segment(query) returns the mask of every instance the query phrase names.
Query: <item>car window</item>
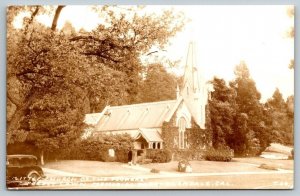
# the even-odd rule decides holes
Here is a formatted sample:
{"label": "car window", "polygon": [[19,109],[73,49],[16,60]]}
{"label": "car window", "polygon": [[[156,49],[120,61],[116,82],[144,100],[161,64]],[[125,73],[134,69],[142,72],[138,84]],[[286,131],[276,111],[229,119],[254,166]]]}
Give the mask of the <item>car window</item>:
{"label": "car window", "polygon": [[37,160],[33,158],[23,157],[24,158],[20,157],[17,157],[13,158],[8,158],[7,161],[7,165],[12,166],[30,166],[37,165]]}
{"label": "car window", "polygon": [[23,158],[22,160],[22,164],[25,165],[36,165],[36,160],[32,158]]}
{"label": "car window", "polygon": [[12,158],[8,159],[8,165],[13,166],[20,166],[21,164],[19,159],[17,158]]}

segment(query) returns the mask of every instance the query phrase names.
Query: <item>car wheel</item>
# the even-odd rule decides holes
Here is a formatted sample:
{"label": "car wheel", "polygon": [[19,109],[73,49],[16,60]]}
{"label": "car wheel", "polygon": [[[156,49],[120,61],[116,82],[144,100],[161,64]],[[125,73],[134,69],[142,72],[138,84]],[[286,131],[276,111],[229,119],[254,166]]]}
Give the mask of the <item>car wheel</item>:
{"label": "car wheel", "polygon": [[37,171],[33,170],[29,172],[27,176],[29,181],[31,184],[32,185],[36,185],[36,184],[41,177],[38,173]]}

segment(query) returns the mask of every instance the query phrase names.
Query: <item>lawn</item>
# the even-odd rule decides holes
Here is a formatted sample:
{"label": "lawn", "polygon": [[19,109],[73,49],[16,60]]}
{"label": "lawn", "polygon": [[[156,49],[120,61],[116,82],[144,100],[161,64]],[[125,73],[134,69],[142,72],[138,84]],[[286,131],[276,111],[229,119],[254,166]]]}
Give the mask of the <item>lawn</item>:
{"label": "lawn", "polygon": [[[254,172],[267,171],[264,169],[258,168],[258,167],[254,165],[241,162],[234,162],[236,161],[230,162],[226,162],[206,161],[190,161],[194,173],[210,173],[237,172],[246,172],[244,171]],[[176,161],[171,161],[173,162],[165,163],[156,163],[146,164],[142,166],[150,169],[155,168],[155,169],[159,169],[160,171],[171,172],[177,172],[177,166],[178,162]]]}
{"label": "lawn", "polygon": [[[206,173],[227,172],[243,172],[247,171],[252,172],[266,171],[266,169],[257,168],[259,165],[264,164],[279,169],[293,170],[294,166],[294,160],[281,160],[267,159],[260,157],[248,157],[246,158],[235,158],[230,162],[203,161],[190,161],[194,172]],[[177,171],[177,166],[178,162],[173,161],[168,163],[154,163],[143,165],[143,167],[159,169],[160,171],[175,172]]]}
{"label": "lawn", "polygon": [[[44,167],[46,168],[59,170],[67,172],[79,174],[83,175],[103,177],[114,176],[132,176],[151,175],[150,170],[154,168],[164,172],[178,173],[177,170],[177,166],[178,162],[174,161],[167,163],[153,163],[141,165],[137,168],[138,167],[128,167],[126,163],[110,162],[89,161],[73,160],[66,160],[60,161],[47,163]],[[273,167],[282,169],[293,170],[293,160],[275,160],[267,159],[259,157],[255,157],[251,158],[235,158],[230,162],[202,161],[190,161],[194,173],[216,173],[239,172],[265,172],[269,170],[263,169],[258,167],[259,165],[264,164]]]}
{"label": "lawn", "polygon": [[246,163],[255,164],[259,165],[264,163],[265,164],[276,167],[276,168],[289,170],[293,170],[294,168],[294,160],[283,160],[271,159],[267,159],[260,157],[250,157],[248,158],[234,158],[233,161],[235,162]]}
{"label": "lawn", "polygon": [[131,168],[129,168],[122,166],[126,163],[110,162],[91,161],[71,160],[63,160],[65,161],[50,162],[45,164],[43,167],[53,169],[59,170],[67,172],[80,174],[83,175],[102,177],[115,176],[136,176],[143,175],[148,172],[136,170]]}

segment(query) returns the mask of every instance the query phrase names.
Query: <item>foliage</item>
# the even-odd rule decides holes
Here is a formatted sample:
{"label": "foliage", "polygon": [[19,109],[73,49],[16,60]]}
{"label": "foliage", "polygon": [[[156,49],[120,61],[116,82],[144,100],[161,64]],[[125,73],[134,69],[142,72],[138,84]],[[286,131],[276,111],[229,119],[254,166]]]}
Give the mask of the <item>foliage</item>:
{"label": "foliage", "polygon": [[[128,153],[132,146],[132,138],[128,134],[110,135],[101,134],[97,137],[90,138],[83,140],[78,140],[74,143],[67,149],[61,150],[59,154],[51,158],[53,159],[58,158],[56,159],[77,160],[95,160],[107,162],[115,161],[120,162],[128,162]],[[109,148],[115,150],[115,157],[110,157],[108,153]]]}
{"label": "foliage", "polygon": [[[178,127],[175,126],[175,116],[173,116],[170,121],[171,122],[164,122],[162,128],[162,138],[164,142],[164,149],[166,149],[172,152],[173,159],[178,160],[182,159],[193,160],[201,160],[203,155],[202,150],[205,146],[210,146],[211,144],[211,134],[209,129],[202,129],[197,125],[193,119],[192,118],[191,128],[187,128],[185,132],[186,137],[188,145],[186,149],[178,149],[178,142],[177,144],[178,136]],[[206,118],[207,122],[210,118]]]}
{"label": "foliage", "polygon": [[[263,105],[260,102],[261,95],[256,88],[254,80],[250,77],[250,73],[248,68],[245,62],[241,62],[238,66],[237,64],[235,71],[236,79],[230,83],[231,88],[233,88],[236,93],[235,101],[237,106],[236,110],[236,114],[233,126],[234,133],[231,141],[229,146],[234,149],[234,153],[241,155],[246,155],[254,149],[259,148],[261,151],[267,147],[270,142],[269,139],[271,134],[265,126],[264,127],[265,121]],[[264,143],[264,146],[260,145]]]}
{"label": "foliage", "polygon": [[164,142],[164,148],[169,150],[173,152],[177,147],[175,141],[178,137],[178,127],[175,127],[174,124],[175,123],[174,120],[176,120],[172,117],[170,122],[163,122],[162,129],[162,138]]}
{"label": "foliage", "polygon": [[[111,98],[100,98],[104,95],[99,91],[94,91],[92,96],[96,98],[91,101],[93,110],[98,111],[102,109],[104,104],[109,104],[114,105],[116,100],[126,100],[126,104],[136,102],[137,96],[139,89],[139,84],[141,80],[142,65],[140,59],[141,55],[144,55],[148,53],[152,47],[156,47],[163,49],[168,42],[169,38],[174,36],[177,32],[181,30],[183,26],[183,17],[180,13],[176,13],[169,11],[165,11],[158,15],[155,15],[144,12],[142,8],[136,7],[132,7],[128,9],[122,9],[117,6],[104,6],[97,9],[97,11],[109,25],[101,24],[94,30],[92,32],[88,33],[79,34],[71,39],[72,43],[74,43],[84,56],[99,66],[104,66],[122,74],[123,82],[121,82],[123,92]],[[94,77],[98,78],[100,74],[95,74]],[[176,19],[176,23],[172,22]],[[107,91],[111,92],[115,91]]]}
{"label": "foliage", "polygon": [[151,64],[146,68],[145,75],[145,80],[142,81],[140,86],[139,95],[137,99],[138,102],[151,102],[169,100],[176,99],[176,85],[177,77],[167,72],[163,65],[159,64]]}
{"label": "foliage", "polygon": [[[40,151],[46,153],[55,152],[70,145],[80,134],[84,127],[83,120],[84,114],[95,111],[101,111],[106,104],[119,105],[131,103],[135,98],[138,89],[136,84],[141,80],[139,76],[141,69],[140,57],[148,52],[154,45],[162,49],[168,43],[168,39],[176,34],[183,26],[183,16],[174,12],[167,11],[155,16],[147,13],[123,10],[115,6],[103,6],[96,10],[100,12],[107,25],[100,24],[96,29],[90,32],[85,31],[75,32],[71,24],[66,24],[62,30],[55,29],[61,10],[63,13],[63,6],[50,6],[50,10],[43,6],[11,6],[8,8],[7,33],[7,73],[8,133],[7,142],[12,143],[20,141],[34,143]],[[28,10],[30,17],[25,17],[22,29],[15,29],[12,23],[15,17],[20,13]],[[45,26],[37,21],[36,17],[41,14],[53,15],[55,11],[51,28]]]}
{"label": "foliage", "polygon": [[212,148],[207,149],[204,154],[203,158],[206,160],[213,161],[219,161],[228,162],[232,160],[233,156],[233,150],[228,147],[219,147],[218,149]]}
{"label": "foliage", "polygon": [[210,128],[212,132],[212,143],[213,147],[217,148],[220,146],[228,146],[233,134],[233,125],[236,112],[235,97],[235,93],[233,89],[227,86],[224,80],[215,77],[212,82],[214,90],[211,94],[211,98],[209,101],[208,106],[210,114]]}
{"label": "foliage", "polygon": [[180,160],[201,160],[202,157],[198,155],[201,155],[202,154],[201,151],[198,151],[190,149],[180,149],[178,150],[173,151],[175,152],[174,155],[173,160],[177,161]]}
{"label": "foliage", "polygon": [[169,150],[161,149],[147,149],[146,156],[147,159],[152,159],[152,163],[166,163],[171,161],[172,157],[172,155],[170,151]]}
{"label": "foliage", "polygon": [[181,159],[178,163],[178,171],[181,172],[186,172],[186,168],[189,166],[191,166],[191,165],[188,160],[184,159],[182,161]]}
{"label": "foliage", "polygon": [[278,88],[274,91],[274,92],[273,96],[266,102],[265,106],[269,113],[271,120],[270,124],[272,132],[272,142],[275,142],[284,144],[289,145],[293,144],[293,126],[294,120],[293,101],[293,97],[289,97],[286,103],[284,100]]}

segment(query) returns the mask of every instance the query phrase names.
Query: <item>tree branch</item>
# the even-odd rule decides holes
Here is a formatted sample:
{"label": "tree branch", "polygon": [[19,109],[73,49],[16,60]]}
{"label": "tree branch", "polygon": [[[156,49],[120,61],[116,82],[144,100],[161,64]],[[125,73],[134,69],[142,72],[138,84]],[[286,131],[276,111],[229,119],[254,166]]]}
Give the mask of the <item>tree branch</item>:
{"label": "tree branch", "polygon": [[30,20],[28,22],[25,27],[25,31],[24,32],[26,33],[24,33],[26,36],[28,29],[29,25],[32,23],[40,8],[40,6],[36,6],[36,7],[32,14],[31,15]]}
{"label": "tree branch", "polygon": [[58,19],[61,11],[65,6],[66,5],[59,5],[56,10],[55,13],[52,23],[51,28],[51,30],[55,31],[57,26]]}

